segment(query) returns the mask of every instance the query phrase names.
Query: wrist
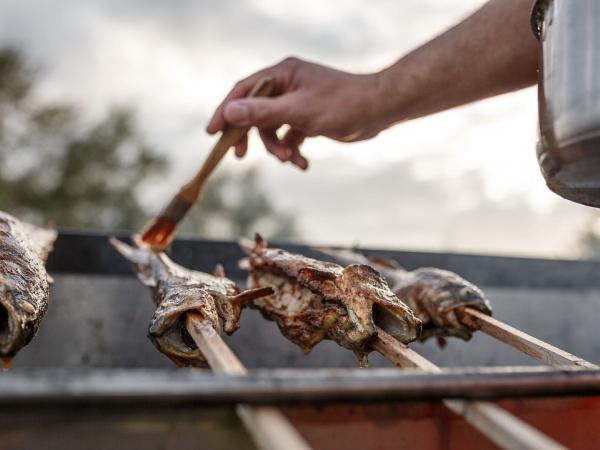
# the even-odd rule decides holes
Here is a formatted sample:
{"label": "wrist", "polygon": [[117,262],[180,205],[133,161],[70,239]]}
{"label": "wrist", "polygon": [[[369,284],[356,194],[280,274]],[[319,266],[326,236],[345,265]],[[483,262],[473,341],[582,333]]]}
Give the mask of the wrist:
{"label": "wrist", "polygon": [[397,123],[405,121],[412,118],[410,113],[412,101],[410,95],[415,90],[409,86],[414,82],[394,65],[379,72],[373,74],[373,84],[375,91],[374,97],[377,110],[376,115],[376,119],[383,129],[387,128]]}

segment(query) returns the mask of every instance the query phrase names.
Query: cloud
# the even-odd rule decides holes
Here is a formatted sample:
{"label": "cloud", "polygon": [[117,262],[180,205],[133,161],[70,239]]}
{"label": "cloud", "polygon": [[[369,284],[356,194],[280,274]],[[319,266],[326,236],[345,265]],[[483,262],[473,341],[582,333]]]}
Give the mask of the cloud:
{"label": "cloud", "polygon": [[417,155],[398,163],[365,173],[361,165],[346,162],[341,164],[338,158],[324,159],[315,164],[309,173],[300,174],[290,168],[282,168],[269,164],[263,170],[270,175],[262,179],[267,191],[281,194],[274,197],[280,208],[295,211],[300,221],[300,227],[309,242],[332,245],[357,245],[371,247],[442,251],[453,251],[558,257],[573,256],[577,254],[576,240],[589,213],[588,208],[568,202],[556,202],[542,213],[532,208],[527,198],[518,194],[508,195],[500,201],[492,200],[485,192],[486,181],[481,171],[475,170],[460,174],[442,173],[433,179],[419,179],[414,169],[422,160]]}
{"label": "cloud", "polygon": [[[40,96],[76,102],[84,116],[94,116],[115,104],[134,105],[147,138],[171,159],[173,170],[146,191],[145,200],[166,198],[198,166],[214,140],[202,131],[213,109],[237,79],[292,54],[351,71],[364,72],[380,69],[482,5],[485,0],[372,0],[285,0],[224,0],[218,1],[112,0],[3,0],[0,4],[0,44],[18,46],[41,71]],[[398,126],[371,141],[348,145],[315,138],[304,147],[313,164],[306,175],[272,161],[253,137],[250,158],[242,165],[259,164],[268,175],[264,180],[277,203],[297,209],[308,238],[348,244],[355,240],[380,246],[551,254],[572,252],[572,238],[586,211],[561,201],[545,188],[534,157],[536,118],[535,92],[531,90],[473,105]],[[241,165],[229,156],[224,164],[235,170]],[[557,229],[561,234],[549,237]]]}

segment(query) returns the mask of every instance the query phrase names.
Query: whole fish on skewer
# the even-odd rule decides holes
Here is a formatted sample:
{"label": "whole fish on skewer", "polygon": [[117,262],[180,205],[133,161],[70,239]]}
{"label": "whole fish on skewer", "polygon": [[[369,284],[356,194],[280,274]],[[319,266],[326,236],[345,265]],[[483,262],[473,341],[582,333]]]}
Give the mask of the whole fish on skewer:
{"label": "whole fish on skewer", "polygon": [[55,230],[40,228],[21,221],[6,213],[0,211],[0,355],[6,367],[19,350],[30,342],[35,335],[48,308],[49,288],[50,279],[45,268],[45,263],[58,234]]}
{"label": "whole fish on skewer", "polygon": [[317,249],[322,252],[333,257],[335,261],[344,264],[369,264],[378,270],[385,277],[393,291],[406,302],[423,323],[423,331],[419,339],[424,340],[433,336],[440,338],[440,344],[444,343],[443,338],[452,336],[467,340],[471,338],[475,329],[468,324],[461,321],[461,315],[465,308],[472,308],[480,311],[488,315],[492,314],[491,304],[479,288],[453,272],[441,269],[429,267],[421,268],[411,271],[406,270],[393,260],[376,256],[369,258],[361,254],[349,250]]}
{"label": "whole fish on skewer", "polygon": [[274,292],[269,288],[257,289],[240,292],[234,282],[226,278],[222,266],[217,266],[214,275],[187,269],[175,263],[164,253],[157,253],[148,246],[143,244],[135,247],[126,244],[112,237],[110,241],[116,250],[134,265],[134,269],[140,281],[151,289],[157,307],[150,323],[148,335],[158,350],[167,356],[178,366],[206,366],[206,360],[185,328],[185,316],[187,312],[197,312],[220,333],[222,320],[224,332],[231,334],[238,328],[241,311],[245,303],[262,296],[268,295]]}
{"label": "whole fish on skewer", "polygon": [[307,353],[321,340],[329,339],[357,353],[361,362],[363,354],[370,352],[369,341],[377,334],[373,316],[374,306],[390,311],[399,325],[393,336],[405,344],[417,338],[421,328],[421,323],[407,306],[390,290],[384,278],[369,265],[355,264],[346,267],[313,259],[281,250],[267,248],[267,243],[257,234],[254,245],[241,243],[242,247],[250,256],[241,265],[249,271],[248,286],[256,288],[271,286],[275,290],[274,295],[255,299],[247,305],[259,310],[268,319],[275,321],[284,335]]}

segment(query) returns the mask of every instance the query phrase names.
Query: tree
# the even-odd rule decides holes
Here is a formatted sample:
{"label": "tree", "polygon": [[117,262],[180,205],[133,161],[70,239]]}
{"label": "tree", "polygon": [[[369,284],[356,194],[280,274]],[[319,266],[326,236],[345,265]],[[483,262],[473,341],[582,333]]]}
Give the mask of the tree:
{"label": "tree", "polygon": [[[114,109],[96,123],[84,125],[78,118],[76,105],[42,102],[35,96],[35,75],[24,63],[20,54],[10,49],[0,49],[0,208],[28,220],[39,223],[53,222],[60,226],[139,230],[151,213],[143,210],[138,198],[138,187],[155,173],[168,170],[165,160],[146,144],[134,121],[130,111],[126,109]],[[290,237],[296,234],[293,217],[276,211],[258,183],[258,171],[250,170],[238,176],[228,173],[214,176],[208,184],[203,201],[190,216],[184,225],[184,231],[199,233],[207,237],[234,238],[259,230],[269,237]]]}
{"label": "tree", "polygon": [[131,112],[125,109],[114,109],[98,122],[85,126],[77,119],[77,110],[74,105],[39,102],[34,95],[35,75],[25,66],[21,57],[16,51],[0,49],[0,208],[19,216],[40,223],[51,221],[61,226],[105,228],[137,228],[143,222],[144,214],[137,197],[135,189],[145,178],[166,166],[164,160],[145,144],[134,124]]}
{"label": "tree", "polygon": [[182,226],[182,232],[195,233],[217,238],[232,238],[236,239],[241,236],[251,237],[257,231],[270,238],[283,239],[295,237],[299,235],[294,216],[288,212],[277,211],[259,185],[260,177],[258,170],[252,168],[239,174],[225,173],[218,173],[212,177],[206,187],[202,201],[197,205]]}

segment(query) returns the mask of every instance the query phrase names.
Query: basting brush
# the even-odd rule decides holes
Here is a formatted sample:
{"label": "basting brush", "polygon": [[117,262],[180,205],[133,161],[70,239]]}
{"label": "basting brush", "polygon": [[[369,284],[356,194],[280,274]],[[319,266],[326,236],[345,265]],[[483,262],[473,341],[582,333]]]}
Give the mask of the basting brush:
{"label": "basting brush", "polygon": [[[202,198],[202,190],[209,176],[230,148],[238,142],[248,131],[250,127],[239,127],[227,126],[223,131],[221,136],[211,151],[203,165],[194,177],[183,186],[158,217],[147,223],[142,232],[141,240],[154,249],[160,251],[165,249],[172,241],[177,227],[188,212]],[[264,77],[257,82],[249,93],[247,97],[265,97],[271,94],[273,87],[273,81],[271,77]]]}

